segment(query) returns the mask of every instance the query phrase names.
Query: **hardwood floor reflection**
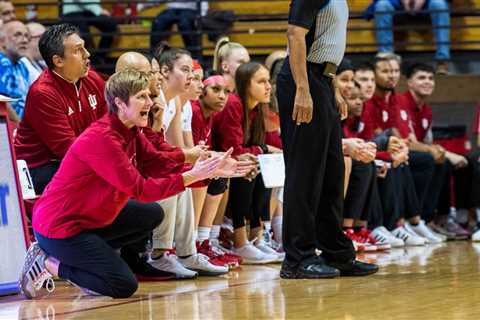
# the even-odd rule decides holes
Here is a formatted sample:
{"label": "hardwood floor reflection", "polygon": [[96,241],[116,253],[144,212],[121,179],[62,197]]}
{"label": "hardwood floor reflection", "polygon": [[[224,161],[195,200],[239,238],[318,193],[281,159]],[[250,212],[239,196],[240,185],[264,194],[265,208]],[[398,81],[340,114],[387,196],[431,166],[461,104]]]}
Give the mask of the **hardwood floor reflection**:
{"label": "hardwood floor reflection", "polygon": [[278,276],[279,265],[259,266],[245,266],[241,271],[233,272],[222,278],[201,278],[195,281],[151,282],[142,283],[138,292],[130,299],[115,300],[101,297],[97,298],[82,296],[78,290],[60,281],[54,295],[35,301],[27,301],[18,296],[0,298],[0,319],[200,319],[343,319],[347,320],[370,319],[480,319],[480,245],[467,242],[455,242],[441,245],[393,250],[389,253],[361,255],[362,260],[380,263],[381,268],[379,274],[363,278],[344,278],[328,280],[281,280]]}

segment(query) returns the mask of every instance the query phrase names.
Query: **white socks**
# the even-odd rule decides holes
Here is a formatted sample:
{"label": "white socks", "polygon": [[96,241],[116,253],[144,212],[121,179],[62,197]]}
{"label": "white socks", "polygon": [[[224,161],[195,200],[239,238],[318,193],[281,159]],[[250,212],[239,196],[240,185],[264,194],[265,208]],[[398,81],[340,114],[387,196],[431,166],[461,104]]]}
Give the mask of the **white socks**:
{"label": "white socks", "polygon": [[198,234],[197,239],[199,242],[203,242],[205,240],[209,239],[210,235],[211,229],[210,227],[198,227]]}
{"label": "white socks", "polygon": [[212,239],[217,239],[219,238],[221,226],[219,225],[214,225],[211,227],[210,234],[209,238]]}

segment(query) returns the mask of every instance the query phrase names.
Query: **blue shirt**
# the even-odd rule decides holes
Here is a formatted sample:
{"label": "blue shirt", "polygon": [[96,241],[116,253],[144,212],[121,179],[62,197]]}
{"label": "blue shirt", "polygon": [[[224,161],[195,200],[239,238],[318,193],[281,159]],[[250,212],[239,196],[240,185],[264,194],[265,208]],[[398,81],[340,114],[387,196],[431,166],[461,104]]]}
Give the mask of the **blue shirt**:
{"label": "blue shirt", "polygon": [[14,101],[10,102],[11,105],[21,119],[24,113],[25,102],[29,87],[29,73],[26,67],[21,63],[13,64],[8,57],[1,53],[0,54],[0,93],[11,98],[19,99]]}

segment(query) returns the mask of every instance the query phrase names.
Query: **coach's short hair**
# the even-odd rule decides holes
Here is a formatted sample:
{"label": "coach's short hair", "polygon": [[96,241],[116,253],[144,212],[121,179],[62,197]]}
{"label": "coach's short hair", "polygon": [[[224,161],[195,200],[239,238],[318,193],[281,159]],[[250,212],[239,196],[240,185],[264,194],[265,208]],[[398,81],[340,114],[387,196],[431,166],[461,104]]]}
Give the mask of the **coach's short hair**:
{"label": "coach's short hair", "polygon": [[49,69],[53,69],[55,66],[53,60],[54,54],[63,57],[64,55],[64,42],[67,37],[73,34],[77,34],[80,35],[79,29],[76,26],[69,24],[64,23],[51,26],[44,32],[39,41],[39,50],[43,59],[47,65]]}
{"label": "coach's short hair", "polygon": [[118,107],[115,102],[115,98],[118,98],[128,104],[129,98],[140,91],[149,88],[150,77],[146,73],[131,69],[126,69],[112,75],[108,80],[105,87],[105,97],[110,113],[117,114],[118,112]]}

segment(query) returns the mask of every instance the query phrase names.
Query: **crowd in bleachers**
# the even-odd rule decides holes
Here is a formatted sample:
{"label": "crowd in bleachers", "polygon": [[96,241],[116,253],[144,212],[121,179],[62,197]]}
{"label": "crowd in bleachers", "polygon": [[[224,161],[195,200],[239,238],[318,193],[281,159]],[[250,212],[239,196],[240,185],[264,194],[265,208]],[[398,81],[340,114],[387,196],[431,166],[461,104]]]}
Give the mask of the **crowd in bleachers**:
{"label": "crowd in bleachers", "polygon": [[[283,152],[274,81],[288,55],[282,51],[272,53],[263,64],[250,61],[248,49],[223,37],[217,42],[212,70],[205,70],[188,50],[169,47],[162,43],[152,48],[152,55],[129,51],[118,57],[112,77],[98,73],[90,63],[89,42],[80,36],[79,29],[67,23],[46,28],[36,23],[25,24],[15,19],[14,10],[3,10],[0,22],[0,94],[16,99],[0,107],[16,127],[14,144],[17,158],[26,161],[39,199],[30,217],[39,246],[36,257],[40,275],[30,275],[32,282],[22,282],[23,292],[29,297],[38,296],[44,287],[51,292],[53,275],[66,279],[90,293],[121,297],[131,295],[137,288],[132,276],[146,280],[181,279],[225,274],[242,264],[280,263],[285,257],[282,248],[282,214],[283,190],[266,188],[258,167],[258,155]],[[474,228],[480,221],[480,178],[479,153],[458,154],[435,142],[432,131],[434,121],[428,99],[434,93],[436,70],[428,64],[412,63],[404,66],[408,89],[400,94],[397,89],[401,74],[401,57],[386,50],[370,61],[355,66],[346,58],[338,68],[334,81],[337,104],[343,118],[345,177],[345,202],[340,224],[358,252],[384,250],[395,247],[427,245],[453,239],[480,239],[480,232],[458,223],[451,211],[452,206],[473,210]],[[113,224],[119,234],[130,228],[139,232],[133,241],[104,227],[113,221],[112,213],[118,208],[123,225]],[[97,252],[87,246],[102,237],[110,247]],[[160,183],[183,174],[186,188],[172,180],[167,187]],[[90,255],[68,254],[81,246]],[[120,121],[129,128],[144,127],[137,131],[118,128]],[[473,130],[480,133],[478,112]],[[132,212],[138,214],[134,220],[127,219]],[[116,147],[102,149],[104,142]],[[73,239],[68,244],[54,240]],[[121,85],[135,83],[128,90]],[[101,46],[109,47],[108,37]],[[452,186],[453,177],[461,182]]]}

